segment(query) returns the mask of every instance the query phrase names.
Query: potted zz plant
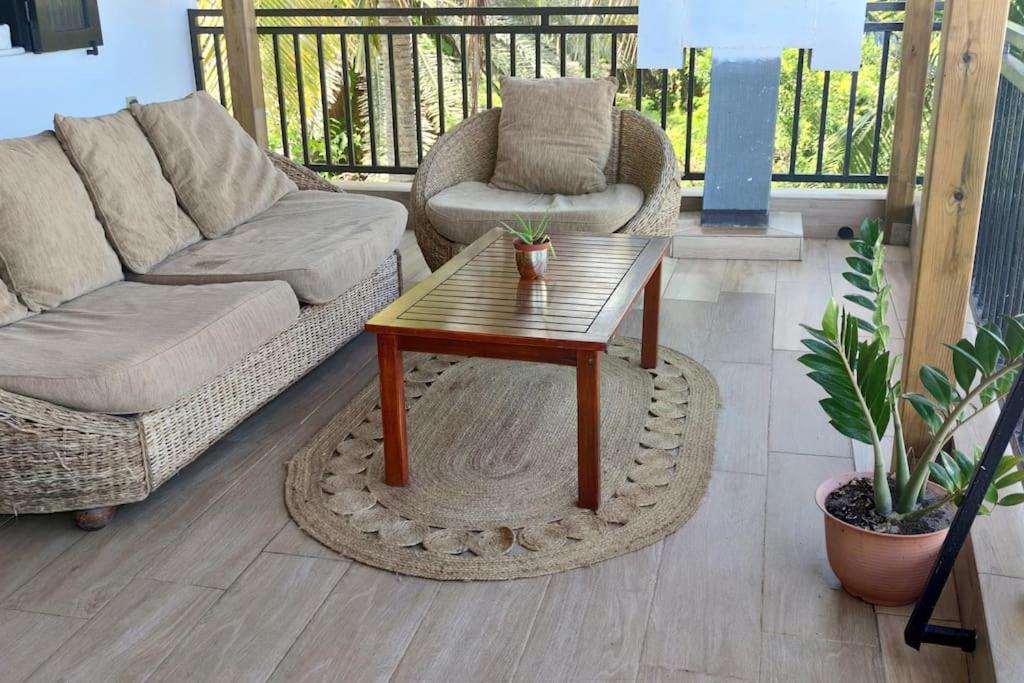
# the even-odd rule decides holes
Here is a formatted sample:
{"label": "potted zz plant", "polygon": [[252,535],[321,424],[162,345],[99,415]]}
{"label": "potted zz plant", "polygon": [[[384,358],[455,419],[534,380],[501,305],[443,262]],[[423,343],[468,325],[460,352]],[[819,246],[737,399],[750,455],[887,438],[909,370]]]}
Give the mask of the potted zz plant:
{"label": "potted zz plant", "polygon": [[547,269],[549,252],[554,257],[554,249],[547,231],[551,216],[546,215],[535,223],[522,217],[517,214],[515,227],[503,222],[499,225],[516,238],[513,243],[515,251],[516,265],[521,278],[525,280],[536,280],[542,278]]}
{"label": "potted zz plant", "polygon": [[[1024,314],[1005,319],[1005,333],[991,322],[980,327],[973,343],[965,338],[948,347],[952,355],[953,379],[936,367],[922,366],[919,378],[928,395],[904,393],[894,374],[898,359],[889,351],[890,331],[886,323],[891,288],[887,281],[880,223],[870,219],[861,226],[860,239],[851,242],[852,251],[844,278],[862,292],[844,297],[870,314],[862,318],[843,309],[833,298],[826,307],[820,327],[803,326],[811,337],[802,341],[809,351],[799,359],[809,370],[809,377],[823,388],[828,396],[819,402],[836,430],[873,448],[874,471],[846,474],[821,483],[815,497],[824,514],[826,543],[830,565],[847,592],[877,605],[907,605],[920,597],[955,510],[973,476],[982,448],[974,444],[970,455],[951,444],[956,430],[1009,392],[1024,363]],[[980,514],[988,514],[996,507],[1024,503],[1017,485],[1024,480],[1019,457],[1003,457]],[[906,401],[929,428],[930,442],[921,453],[908,453],[899,412]],[[892,424],[894,446],[891,459],[883,452],[882,439]]]}

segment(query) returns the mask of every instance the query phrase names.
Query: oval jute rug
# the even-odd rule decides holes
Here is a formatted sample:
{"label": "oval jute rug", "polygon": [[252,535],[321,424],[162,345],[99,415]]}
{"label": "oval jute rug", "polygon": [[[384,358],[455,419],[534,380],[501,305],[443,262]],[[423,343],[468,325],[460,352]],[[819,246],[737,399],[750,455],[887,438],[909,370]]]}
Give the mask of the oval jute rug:
{"label": "oval jute rug", "polygon": [[542,575],[588,565],[642,548],[675,531],[695,513],[707,488],[713,456],[720,393],[711,373],[691,358],[661,347],[658,367],[649,371],[639,367],[639,342],[617,338],[603,358],[601,371],[602,505],[597,513],[577,508],[575,369],[557,366],[406,353],[410,484],[404,488],[383,485],[382,432],[376,382],[367,387],[290,462],[285,497],[291,516],[304,531],[328,547],[361,563],[403,574],[446,580],[503,580]]}

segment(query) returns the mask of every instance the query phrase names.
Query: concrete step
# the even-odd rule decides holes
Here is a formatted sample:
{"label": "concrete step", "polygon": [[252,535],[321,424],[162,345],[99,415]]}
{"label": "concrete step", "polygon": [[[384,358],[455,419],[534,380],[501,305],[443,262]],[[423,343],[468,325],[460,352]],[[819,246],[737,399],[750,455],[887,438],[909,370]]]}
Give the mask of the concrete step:
{"label": "concrete step", "polygon": [[671,256],[676,258],[795,261],[801,260],[804,235],[802,216],[799,212],[770,212],[768,228],[730,227],[703,227],[700,223],[700,212],[685,211],[680,213],[670,252]]}

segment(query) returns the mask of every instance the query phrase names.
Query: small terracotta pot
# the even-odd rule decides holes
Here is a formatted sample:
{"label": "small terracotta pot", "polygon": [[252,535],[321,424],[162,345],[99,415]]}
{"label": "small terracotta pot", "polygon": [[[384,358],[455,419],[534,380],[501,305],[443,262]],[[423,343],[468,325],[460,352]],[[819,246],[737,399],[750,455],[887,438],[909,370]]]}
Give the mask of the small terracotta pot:
{"label": "small terracotta pot", "polygon": [[527,280],[536,280],[542,278],[547,271],[550,246],[550,238],[539,244],[527,244],[518,239],[513,242],[515,252],[517,269],[522,279]]}
{"label": "small terracotta pot", "polygon": [[[870,471],[840,475],[822,482],[816,490],[815,499],[824,516],[826,547],[830,566],[848,593],[874,605],[887,606],[907,605],[916,601],[923,592],[929,576],[949,529],[915,535],[900,535],[879,533],[857,527],[842,521],[827,512],[824,503],[831,492],[856,478],[872,478]],[[933,490],[942,491],[931,482]]]}

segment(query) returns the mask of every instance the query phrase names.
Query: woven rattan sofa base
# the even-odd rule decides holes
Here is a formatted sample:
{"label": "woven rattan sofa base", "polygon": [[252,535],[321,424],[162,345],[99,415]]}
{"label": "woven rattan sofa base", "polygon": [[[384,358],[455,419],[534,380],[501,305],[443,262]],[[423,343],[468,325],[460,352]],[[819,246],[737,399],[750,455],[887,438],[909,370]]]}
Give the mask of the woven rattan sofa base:
{"label": "woven rattan sofa base", "polygon": [[162,410],[126,417],[81,412],[0,390],[0,513],[43,513],[118,505],[141,500],[205,451],[210,445],[361,332],[366,321],[400,294],[400,260],[397,251],[366,279],[327,305],[304,306],[295,324],[190,395]]}

